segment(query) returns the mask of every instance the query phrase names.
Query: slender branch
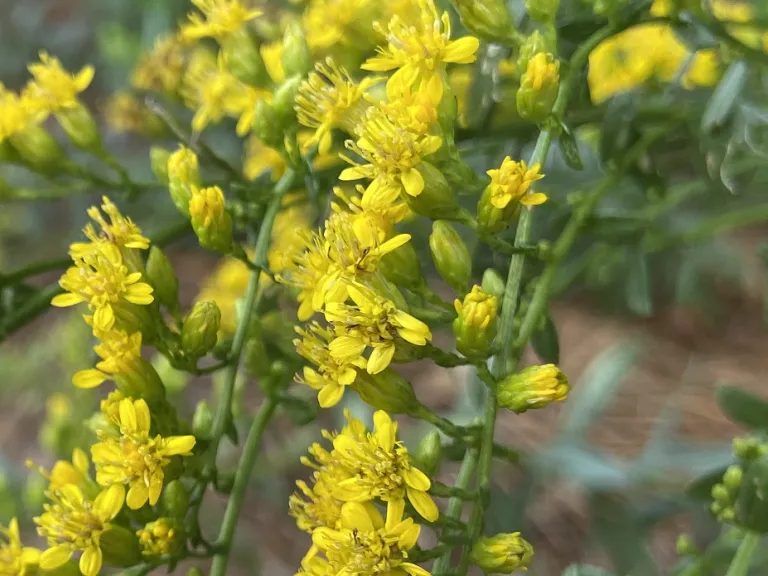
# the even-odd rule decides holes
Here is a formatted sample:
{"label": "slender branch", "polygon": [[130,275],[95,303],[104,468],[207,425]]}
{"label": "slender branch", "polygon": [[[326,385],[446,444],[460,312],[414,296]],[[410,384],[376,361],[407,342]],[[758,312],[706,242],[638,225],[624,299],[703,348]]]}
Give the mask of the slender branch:
{"label": "slender branch", "polygon": [[761,535],[757,533],[749,531],[745,535],[731,563],[725,576],[747,576],[753,555],[761,539]]}

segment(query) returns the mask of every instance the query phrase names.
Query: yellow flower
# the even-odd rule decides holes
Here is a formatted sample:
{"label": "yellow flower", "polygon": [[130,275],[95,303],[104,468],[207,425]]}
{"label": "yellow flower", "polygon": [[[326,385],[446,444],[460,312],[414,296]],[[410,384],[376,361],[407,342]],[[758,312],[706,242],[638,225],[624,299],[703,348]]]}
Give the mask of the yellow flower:
{"label": "yellow flower", "polygon": [[296,519],[298,528],[311,534],[313,530],[321,526],[330,527],[337,527],[343,502],[333,496],[333,478],[327,476],[325,472],[316,472],[313,478],[314,482],[311,488],[302,480],[296,482],[299,491],[289,496],[289,513]]}
{"label": "yellow flower", "polygon": [[237,0],[192,0],[192,2],[202,13],[189,13],[188,18],[189,22],[181,26],[181,35],[186,40],[198,40],[204,37],[212,37],[220,41],[240,29],[244,24],[261,15],[262,11],[246,8]]}
{"label": "yellow flower", "polygon": [[56,462],[50,472],[44,468],[35,464],[29,460],[26,463],[27,466],[36,470],[49,482],[48,490],[53,491],[59,490],[69,484],[84,488],[87,483],[91,481],[89,474],[89,461],[85,452],[79,448],[73,449],[72,461],[60,460]]}
{"label": "yellow flower", "polygon": [[101,360],[96,364],[96,368],[79,371],[73,377],[73,384],[79,388],[93,388],[110,379],[116,374],[128,374],[138,369],[136,365],[141,357],[142,334],[138,332],[131,334],[113,328],[107,331],[96,331],[101,342],[94,346],[94,350]]}
{"label": "yellow flower", "polygon": [[170,518],[162,517],[145,525],[146,526],[136,532],[144,555],[151,556],[155,556],[176,553],[183,543],[183,530],[177,525],[176,521]]}
{"label": "yellow flower", "polygon": [[[105,399],[101,400],[100,405],[100,410],[106,421],[114,426],[116,430],[119,428],[120,422],[120,416],[119,409],[121,401],[126,397],[120,390],[114,390],[109,393]],[[107,433],[107,431],[102,431],[103,433]]]}
{"label": "yellow flower", "polygon": [[134,133],[147,136],[151,136],[158,133],[162,130],[162,126],[158,118],[152,114],[140,100],[128,92],[117,92],[109,97],[106,103],[104,113],[106,122],[114,132],[125,133]]}
{"label": "yellow flower", "polygon": [[360,358],[353,359],[350,363],[340,361],[332,356],[328,347],[328,343],[333,340],[333,332],[315,322],[304,328],[297,327],[296,331],[302,337],[293,341],[299,354],[315,365],[316,369],[309,366],[303,367],[303,378],[297,375],[297,380],[318,391],[318,400],[320,407],[329,408],[337,404],[343,396],[345,388],[354,382],[357,374],[355,368],[364,368],[366,364],[364,359]]}
{"label": "yellow flower", "polygon": [[[380,241],[384,241],[392,230],[394,225],[404,220],[409,214],[409,208],[404,202],[398,199],[392,202],[384,196],[365,195],[365,189],[360,185],[356,185],[356,194],[349,194],[339,187],[334,187],[333,191],[339,201],[333,201],[331,205],[334,212],[347,212],[353,215],[353,228],[369,229],[378,232]],[[364,202],[365,198],[369,202]]]}
{"label": "yellow flower", "polygon": [[91,245],[91,251],[81,253],[71,252],[75,265],[69,268],[58,282],[66,292],[53,298],[51,305],[65,308],[85,301],[94,312],[93,317],[94,326],[103,331],[111,329],[115,321],[115,306],[120,306],[123,301],[139,305],[149,305],[153,300],[151,286],[141,281],[142,276],[141,272],[129,272],[123,261],[120,251],[116,245],[106,242]]}
{"label": "yellow flower", "polygon": [[86,89],[92,81],[94,74],[94,68],[86,65],[79,73],[73,75],[64,70],[58,58],[49,56],[45,51],[40,51],[40,63],[31,64],[28,68],[34,79],[25,89],[25,98],[29,106],[35,111],[54,112],[61,110],[79,107],[78,94]]}
{"label": "yellow flower", "polygon": [[379,107],[396,126],[415,134],[424,134],[428,133],[437,120],[437,111],[443,91],[442,82],[438,76],[433,76],[430,80],[422,84],[418,89],[414,89],[411,83],[402,79],[388,82],[386,87],[387,101],[378,103]]}
{"label": "yellow flower", "polygon": [[386,48],[378,48],[379,55],[369,59],[360,67],[366,70],[379,71],[399,70],[391,77],[390,82],[397,82],[407,78],[410,84],[418,80],[423,83],[428,82],[435,75],[442,77],[445,63],[470,63],[476,61],[475,53],[479,46],[479,40],[471,35],[451,42],[451,29],[449,13],[444,12],[440,16],[433,0],[417,0],[421,13],[420,23],[416,25],[406,22],[396,14],[390,21],[386,32],[379,23],[374,24],[375,29],[388,40]]}
{"label": "yellow flower", "polygon": [[243,166],[243,173],[248,180],[254,180],[263,174],[269,171],[271,175],[271,179],[274,183],[284,174],[286,167],[285,159],[278,151],[265,145],[256,135],[252,134],[246,139]]}
{"label": "yellow flower", "polygon": [[[113,243],[119,248],[142,249],[148,249],[150,244],[149,240],[143,236],[140,228],[128,217],[123,216],[118,209],[107,196],[103,196],[101,209],[109,218],[109,223],[104,219],[98,207],[92,206],[87,211],[88,216],[101,227],[103,233],[101,237]],[[99,237],[93,230],[92,226],[88,225],[84,231],[85,235],[96,242]]]}
{"label": "yellow flower", "polygon": [[478,566],[486,573],[511,574],[517,570],[525,571],[530,564],[533,554],[533,547],[521,537],[519,532],[497,534],[491,537],[483,537],[476,542],[471,551],[472,562]]}
{"label": "yellow flower", "polygon": [[31,576],[37,572],[36,568],[39,561],[40,551],[32,547],[23,547],[20,539],[18,523],[15,517],[11,519],[7,529],[0,524],[0,575],[7,576]]}
{"label": "yellow flower", "polygon": [[486,172],[492,178],[489,186],[491,194],[491,202],[495,208],[503,209],[508,206],[511,202],[516,201],[525,206],[539,205],[546,201],[547,197],[542,193],[526,194],[532,183],[544,177],[540,172],[540,164],[535,164],[529,169],[525,161],[515,162],[508,155],[503,161],[499,169],[491,169]]}
{"label": "yellow flower", "polygon": [[24,131],[28,126],[38,124],[42,119],[39,114],[35,115],[31,112],[30,108],[23,102],[17,94],[6,89],[4,85],[0,82],[0,143]]}
{"label": "yellow flower", "polygon": [[303,22],[306,31],[308,46],[315,51],[325,51],[332,50],[338,46],[351,47],[355,50],[363,50],[372,46],[369,30],[375,18],[379,16],[386,3],[379,0],[311,0],[304,13]]}
{"label": "yellow flower", "polygon": [[237,319],[236,310],[236,303],[245,293],[251,273],[246,264],[239,260],[232,258],[226,258],[205,282],[196,301],[212,300],[216,302],[221,312],[220,332],[231,334],[235,332]]}
{"label": "yellow flower", "polygon": [[269,76],[276,85],[282,84],[285,80],[285,73],[282,61],[283,49],[283,41],[276,41],[274,42],[262,44],[259,49],[263,61]]}
{"label": "yellow flower", "polygon": [[131,85],[140,90],[163,92],[170,94],[176,93],[180,86],[187,63],[187,55],[186,50],[179,40],[179,36],[171,35],[165,35],[158,38],[151,49],[141,55],[132,73],[131,80]]}
{"label": "yellow flower", "polygon": [[274,274],[281,274],[288,271],[293,267],[295,256],[304,249],[307,235],[311,233],[309,212],[307,203],[301,200],[306,200],[306,194],[302,191],[287,194],[283,199],[283,208],[276,216],[272,230],[270,247],[267,253],[267,263],[270,271]]}
{"label": "yellow flower", "polygon": [[375,411],[373,418],[375,428],[373,432],[364,431],[363,424],[346,413],[350,425],[333,439],[334,452],[341,465],[351,471],[350,477],[336,484],[334,488],[334,495],[344,502],[365,502],[378,498],[387,503],[389,507],[402,512],[406,497],[422,517],[429,521],[436,521],[439,513],[436,505],[427,492],[431,485],[429,477],[412,465],[407,449],[397,438],[397,425],[385,411]]}
{"label": "yellow flower", "polygon": [[115,485],[99,493],[93,501],[86,499],[82,491],[75,484],[67,484],[59,489],[48,492],[50,503],[44,505],[44,513],[39,517],[34,518],[39,534],[47,539],[49,548],[41,554],[39,565],[44,570],[53,570],[65,564],[76,551],[83,551],[79,563],[81,573],[85,576],[97,576],[102,566],[102,551],[100,547],[100,539],[103,533],[110,529],[110,522],[121,510],[126,495],[123,485]]}
{"label": "yellow flower", "polygon": [[158,502],[163,486],[164,475],[163,468],[169,464],[171,457],[176,455],[187,456],[195,445],[195,437],[190,435],[167,437],[160,436],[150,437],[151,418],[148,406],[143,399],[135,400],[124,398],[119,405],[119,425],[121,434],[120,438],[102,436],[102,441],[91,447],[92,458],[96,467],[96,480],[101,486],[130,485],[126,498],[126,503],[130,509],[139,509],[148,501],[153,506]]}
{"label": "yellow flower", "polygon": [[189,203],[189,212],[192,226],[202,246],[223,253],[227,253],[231,250],[233,235],[233,225],[231,215],[226,211],[224,194],[218,186],[199,189],[192,188],[192,197]]}
{"label": "yellow flower", "polygon": [[519,414],[531,409],[538,409],[543,408],[553,402],[560,402],[567,399],[570,388],[567,376],[556,366],[552,364],[530,366],[518,373],[506,377],[498,386],[498,401],[499,405]]}
{"label": "yellow flower", "polygon": [[442,144],[441,138],[435,135],[419,134],[404,130],[379,109],[370,109],[367,118],[359,128],[357,142],[347,141],[346,146],[356,154],[365,159],[369,164],[358,165],[350,159],[344,158],[354,167],[346,168],[338,177],[345,181],[365,178],[373,181],[367,193],[374,196],[380,194],[392,200],[403,190],[411,196],[419,196],[423,190],[425,185],[423,176],[416,167],[425,157],[437,151]]}
{"label": "yellow flower", "polygon": [[387,511],[386,522],[376,507],[369,503],[346,502],[341,511],[341,526],[337,529],[319,527],[312,532],[313,547],[302,563],[303,566],[315,560],[316,549],[323,553],[328,562],[326,574],[363,575],[383,574],[402,576],[430,576],[429,572],[415,564],[407,561],[408,551],[416,545],[420,532],[420,526],[410,518],[403,519],[404,502],[397,506],[390,505]]}
{"label": "yellow flower", "polygon": [[428,326],[407,313],[399,310],[394,303],[361,284],[349,284],[348,293],[355,305],[330,301],[326,306],[325,313],[326,320],[334,324],[336,337],[329,345],[331,355],[339,361],[352,362],[361,357],[368,346],[372,349],[366,368],[369,374],[375,374],[384,370],[391,362],[395,352],[397,338],[417,346],[425,346],[432,336]]}
{"label": "yellow flower", "polygon": [[332,129],[339,128],[351,133],[361,120],[367,107],[361,96],[372,86],[381,81],[380,77],[365,77],[358,85],[344,68],[338,66],[330,57],[324,62],[319,62],[315,64],[316,72],[310,72],[307,80],[303,82],[296,97],[296,110],[299,123],[316,130],[310,142],[317,143],[320,154],[329,152],[332,144]]}

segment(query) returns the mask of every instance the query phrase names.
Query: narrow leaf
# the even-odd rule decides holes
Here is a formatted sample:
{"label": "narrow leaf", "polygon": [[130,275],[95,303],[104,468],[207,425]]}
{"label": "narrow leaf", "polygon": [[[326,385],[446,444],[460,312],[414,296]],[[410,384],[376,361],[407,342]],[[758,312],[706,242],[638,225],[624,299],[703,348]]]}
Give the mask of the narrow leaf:
{"label": "narrow leaf", "polygon": [[768,401],[733,385],[725,385],[718,388],[716,392],[716,398],[722,410],[729,419],[750,429],[768,429]]}
{"label": "narrow leaf", "polygon": [[534,350],[538,357],[545,363],[559,364],[560,354],[559,339],[556,327],[548,313],[544,320],[543,326],[539,329],[535,330],[531,336],[531,343]]}
{"label": "narrow leaf", "polygon": [[742,59],[731,64],[726,71],[717,87],[713,93],[702,116],[701,127],[702,132],[709,133],[715,128],[723,125],[729,117],[748,78],[749,68]]}

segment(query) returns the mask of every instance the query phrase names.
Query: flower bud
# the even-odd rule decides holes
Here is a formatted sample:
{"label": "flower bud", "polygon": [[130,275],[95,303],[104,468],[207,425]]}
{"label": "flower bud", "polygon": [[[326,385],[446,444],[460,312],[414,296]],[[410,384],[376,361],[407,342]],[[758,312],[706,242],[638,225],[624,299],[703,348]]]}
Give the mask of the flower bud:
{"label": "flower bud", "polygon": [[497,297],[483,291],[479,286],[475,285],[462,302],[458,299],[453,303],[458,315],[453,322],[453,330],[456,340],[456,349],[465,356],[472,358],[484,358],[489,355],[497,329]]}
{"label": "flower bud", "polygon": [[56,113],[56,117],[63,130],[72,143],[83,149],[93,151],[100,150],[101,146],[101,139],[97,125],[92,115],[82,104],[78,103],[76,107],[61,110]]}
{"label": "flower bud", "polygon": [[741,467],[737,465],[730,465],[727,469],[723,476],[723,484],[730,492],[736,492],[740,488],[743,478],[743,471]]}
{"label": "flower bud", "polygon": [[429,476],[434,476],[439,470],[442,460],[443,455],[441,435],[438,431],[432,430],[422,439],[418,446],[416,453],[416,459],[421,466],[422,470]]}
{"label": "flower bud", "polygon": [[167,170],[170,194],[173,201],[178,210],[185,216],[189,216],[189,205],[193,193],[193,189],[200,186],[200,177],[197,156],[193,151],[181,145],[178,150],[169,155],[167,166]]}
{"label": "flower bud", "polygon": [[467,289],[471,277],[472,263],[469,251],[461,237],[451,224],[445,221],[439,220],[433,223],[432,233],[429,238],[429,244],[433,260],[438,272],[445,282],[459,293],[464,293]]}
{"label": "flower bud", "polygon": [[196,302],[183,323],[181,333],[182,348],[186,356],[195,360],[205,355],[215,346],[221,319],[221,313],[215,302],[211,301]]}
{"label": "flower bud", "polygon": [[[260,333],[250,335],[245,345],[244,354],[244,364],[247,373],[256,378],[261,378],[266,376],[269,372],[272,362],[264,340]],[[255,332],[251,329],[251,333]]]}
{"label": "flower bud", "polygon": [[221,48],[223,57],[227,70],[240,81],[251,86],[264,86],[268,82],[269,77],[256,40],[246,27],[242,27],[224,39]]}
{"label": "flower bud", "polygon": [[505,290],[505,281],[495,269],[487,268],[483,274],[481,285],[483,291],[491,295],[495,296],[497,300],[502,298]]}
{"label": "flower bud", "polygon": [[717,483],[712,487],[711,491],[711,495],[713,500],[723,505],[731,504],[733,500],[731,495],[729,491],[723,483]]}
{"label": "flower bud", "polygon": [[378,268],[387,280],[399,286],[411,289],[417,289],[424,283],[424,279],[420,265],[418,256],[411,242],[409,242],[384,255],[379,262]]}
{"label": "flower bud", "polygon": [[233,227],[232,218],[225,208],[225,200],[222,190],[217,186],[200,189],[193,188],[193,193],[189,205],[189,212],[192,226],[197,236],[201,246],[225,254],[230,253],[233,237]]}
{"label": "flower bud", "polygon": [[114,376],[114,381],[118,390],[128,397],[137,398],[145,398],[149,403],[165,398],[165,388],[162,381],[153,366],[148,361],[140,357],[132,361],[131,370],[126,372],[122,372]]}
{"label": "flower bud", "polygon": [[145,525],[145,527],[137,531],[137,535],[142,549],[142,554],[146,556],[172,555],[179,551],[185,540],[183,527],[174,519],[161,517],[156,520]]}
{"label": "flower bud", "polygon": [[205,576],[205,575],[201,569],[197,567],[193,567],[188,570],[186,576]]}
{"label": "flower bud", "polygon": [[526,0],[525,4],[527,13],[535,20],[542,23],[550,23],[554,21],[559,8],[560,0]]}
{"label": "flower bud", "polygon": [[470,31],[487,40],[493,41],[500,40],[507,40],[517,36],[511,16],[504,0],[450,0],[460,16],[462,24]]}
{"label": "flower bud", "polygon": [[64,152],[59,144],[42,126],[31,125],[10,137],[10,141],[16,151],[23,160],[31,165],[42,173],[50,172],[64,157]]}
{"label": "flower bud", "polygon": [[162,507],[166,514],[173,518],[183,519],[186,515],[189,509],[189,493],[187,489],[180,480],[173,480],[166,485],[162,495]]}
{"label": "flower bud", "polygon": [[498,169],[491,169],[486,172],[491,178],[491,182],[485,189],[478,204],[477,215],[478,224],[481,230],[490,233],[495,233],[505,229],[518,217],[521,205],[528,206],[539,205],[547,200],[547,195],[538,192],[528,193],[534,182],[544,177],[540,172],[540,165],[536,164],[529,168],[524,161],[517,162],[507,156]]}
{"label": "flower bud", "polygon": [[192,431],[195,437],[202,439],[206,439],[210,438],[213,425],[213,418],[211,410],[207,401],[206,400],[202,400],[197,403],[192,420]]}
{"label": "flower bud", "polygon": [[678,538],[676,542],[676,551],[678,555],[683,556],[698,555],[699,551],[690,535],[688,534],[681,534]]}
{"label": "flower bud", "polygon": [[275,90],[271,104],[281,124],[281,129],[294,120],[296,115],[294,107],[295,98],[298,91],[299,87],[303,81],[302,76],[295,75],[288,78]]}
{"label": "flower bud", "polygon": [[432,220],[444,219],[451,220],[457,219],[461,211],[450,186],[441,171],[429,162],[423,161],[416,166],[424,181],[425,185],[421,193],[417,196],[412,196],[404,193],[404,198],[411,210]]}
{"label": "flower bud", "polygon": [[557,97],[559,88],[559,63],[552,54],[541,52],[531,58],[521,79],[521,84],[516,96],[517,108],[521,118],[537,123],[542,122],[549,117]]}
{"label": "flower bud", "polygon": [[480,538],[475,544],[471,552],[471,561],[486,573],[510,574],[516,570],[525,570],[530,564],[533,554],[533,547],[521,537],[519,532],[497,534],[491,537]]}
{"label": "flower bud", "polygon": [[733,452],[739,459],[747,461],[755,460],[763,456],[768,455],[768,442],[762,442],[759,438],[752,436],[740,437],[734,438],[732,445]]}
{"label": "flower bud", "polygon": [[282,52],[282,63],[286,78],[293,75],[306,76],[313,66],[313,60],[307,42],[303,27],[299,20],[293,20],[287,25],[283,39]]}
{"label": "flower bud", "polygon": [[535,409],[542,408],[553,402],[558,402],[566,399],[570,388],[567,377],[553,364],[530,366],[518,373],[509,376],[499,383],[498,394],[498,404],[520,415],[529,409]]}
{"label": "flower bud", "polygon": [[256,102],[254,113],[253,127],[252,131],[262,143],[271,148],[278,150],[281,148],[283,141],[283,131],[280,116],[272,105],[263,99],[261,99]]}
{"label": "flower bud", "polygon": [[359,370],[355,381],[351,386],[357,393],[362,400],[375,409],[383,410],[392,414],[408,414],[417,409],[421,406],[415,395],[412,385],[390,367],[377,374],[373,375],[364,370]]}
{"label": "flower bud", "polygon": [[107,564],[120,567],[128,567],[140,562],[142,557],[138,539],[134,533],[123,527],[113,523],[105,531],[101,533],[99,544],[103,554],[104,562]]}
{"label": "flower bud", "polygon": [[157,300],[173,313],[177,312],[179,308],[178,295],[178,281],[172,265],[170,261],[160,248],[153,245],[150,249],[148,258],[145,269],[146,276],[150,283],[154,289],[154,294]]}
{"label": "flower bud", "polygon": [[156,178],[163,184],[168,185],[169,181],[168,162],[171,154],[169,150],[160,146],[150,146],[150,161],[151,169]]}
{"label": "flower bud", "polygon": [[521,73],[526,71],[530,60],[538,53],[551,51],[551,47],[547,41],[537,29],[525,39],[521,48],[516,62],[517,68]]}

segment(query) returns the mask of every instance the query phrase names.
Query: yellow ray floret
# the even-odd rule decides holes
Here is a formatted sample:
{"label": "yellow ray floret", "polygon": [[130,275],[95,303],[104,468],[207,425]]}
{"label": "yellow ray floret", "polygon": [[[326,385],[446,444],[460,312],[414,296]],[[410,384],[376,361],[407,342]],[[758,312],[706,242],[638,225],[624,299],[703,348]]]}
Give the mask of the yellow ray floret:
{"label": "yellow ray floret", "polygon": [[15,517],[10,520],[7,529],[0,524],[0,575],[7,576],[31,576],[37,573],[37,566],[40,555],[40,551],[32,547],[24,547],[20,539],[18,523]]}
{"label": "yellow ray floret", "polygon": [[49,56],[45,51],[40,51],[40,63],[30,64],[29,70],[33,77],[33,81],[28,84],[24,92],[27,103],[35,112],[55,112],[61,110],[74,108],[79,105],[78,95],[90,85],[94,75],[94,68],[88,65],[75,75],[71,74],[63,68],[58,58]]}
{"label": "yellow ray floret", "polygon": [[261,15],[261,11],[248,8],[237,0],[191,0],[201,13],[190,13],[188,17],[189,22],[183,25],[181,29],[181,36],[186,40],[198,40],[204,37],[212,37],[220,41],[237,31],[246,23]]}

